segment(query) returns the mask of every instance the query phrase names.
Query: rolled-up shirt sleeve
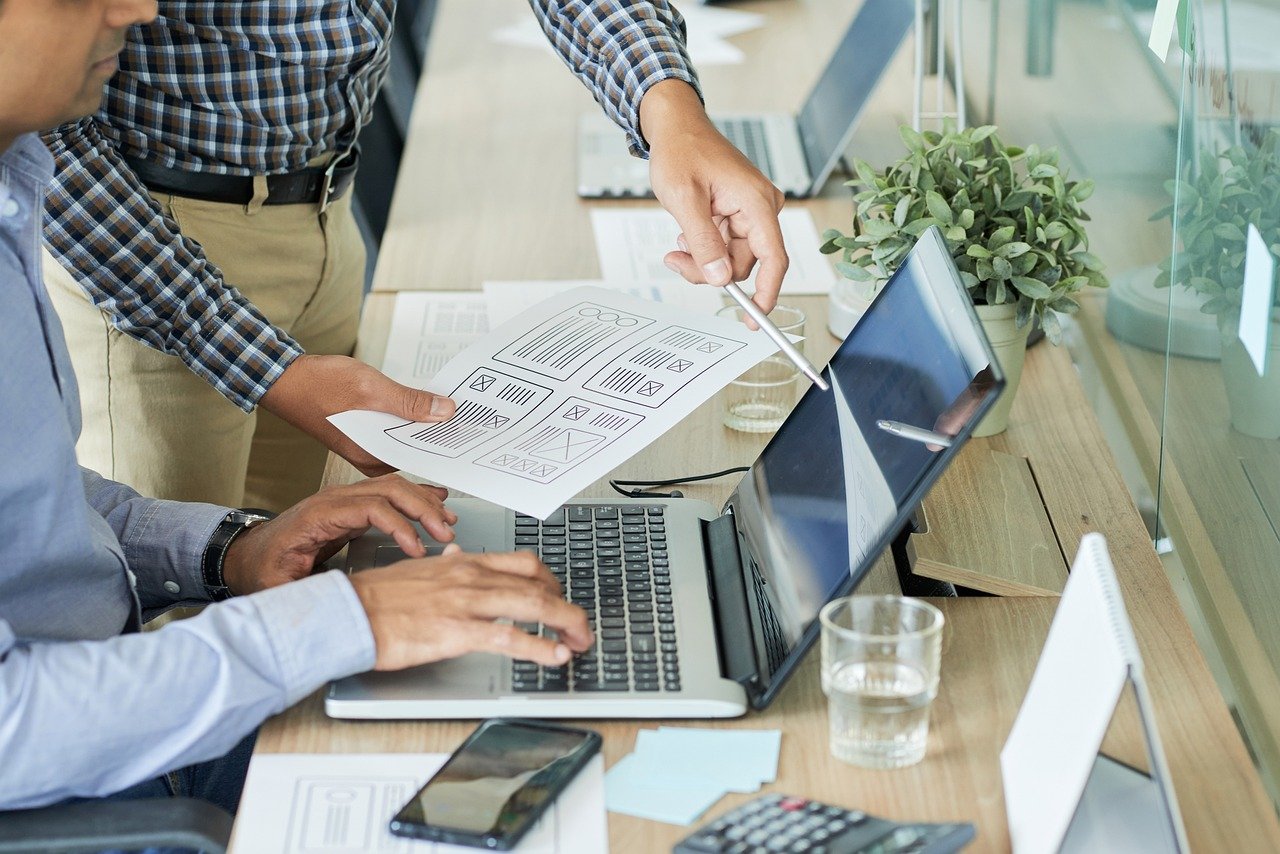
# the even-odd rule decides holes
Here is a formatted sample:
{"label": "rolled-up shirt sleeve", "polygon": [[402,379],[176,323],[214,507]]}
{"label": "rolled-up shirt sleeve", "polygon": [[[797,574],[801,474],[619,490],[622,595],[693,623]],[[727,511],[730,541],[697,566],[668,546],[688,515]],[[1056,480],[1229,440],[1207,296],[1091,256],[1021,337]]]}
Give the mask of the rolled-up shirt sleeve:
{"label": "rolled-up shirt sleeve", "polygon": [[370,669],[376,657],[371,629],[350,581],[340,572],[330,572],[209,607],[196,617],[171,623],[157,631],[92,641],[26,643],[16,639],[7,622],[0,623],[0,809],[35,807],[74,797],[101,797],[183,766],[219,757],[270,716],[294,704],[329,680]]}
{"label": "rolled-up shirt sleeve", "polygon": [[57,166],[56,179],[47,196],[45,242],[54,258],[72,273],[96,306],[108,314],[115,328],[153,348],[178,357],[194,372],[243,410],[251,411],[279,376],[304,351],[284,330],[273,326],[252,303],[224,280],[221,271],[206,258],[200,245],[182,235],[91,117],[44,134]]}
{"label": "rolled-up shirt sleeve", "polygon": [[642,98],[654,84],[671,78],[687,82],[701,96],[701,89],[685,46],[685,21],[668,0],[528,0],[549,40],[576,76],[586,84],[609,117],[627,131],[632,153],[647,158],[648,144],[640,132],[639,108]]}

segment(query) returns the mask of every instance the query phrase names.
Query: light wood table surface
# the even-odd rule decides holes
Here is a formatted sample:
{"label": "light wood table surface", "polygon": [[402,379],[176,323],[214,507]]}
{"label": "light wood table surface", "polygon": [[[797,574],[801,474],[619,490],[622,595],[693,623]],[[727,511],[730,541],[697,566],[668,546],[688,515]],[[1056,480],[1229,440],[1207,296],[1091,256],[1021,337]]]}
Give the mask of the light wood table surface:
{"label": "light wood table surface", "polygon": [[[594,105],[550,55],[492,44],[488,33],[528,12],[518,0],[442,0],[375,282],[377,289],[476,289],[485,279],[590,278],[598,275],[586,204],[573,195],[573,128],[576,116]],[[1008,432],[965,448],[965,463],[995,451],[1026,463],[1038,497],[1035,526],[1024,525],[1025,481],[993,493],[973,490],[973,481],[949,476],[933,493],[943,501],[932,535],[954,538],[951,553],[1029,555],[1040,568],[1068,564],[1083,533],[1096,530],[1106,534],[1147,670],[1158,724],[1194,851],[1280,851],[1280,828],[1235,727],[1191,634],[1064,350],[1039,345],[1030,352]],[[768,789],[805,795],[899,819],[969,820],[979,826],[975,851],[1009,850],[997,756],[1025,691],[1057,600],[1049,595],[938,601],[947,616],[941,690],[934,708],[928,756],[916,767],[887,773],[858,770],[834,760],[826,750],[825,700],[816,684],[815,654],[769,710],[734,721],[706,722],[714,727],[779,727],[784,733],[779,780]],[[746,64],[701,75],[713,106],[795,108],[856,7],[836,0],[790,0],[743,6],[768,15],[769,28],[734,39],[753,58]],[[469,722],[345,722],[326,719],[318,695],[267,723],[256,748],[264,752],[451,751],[474,725]],[[765,439],[724,429],[714,399],[614,473],[620,477],[658,477],[751,462]],[[609,814],[611,848],[621,852],[666,850],[688,830]],[[393,301],[392,295],[377,293],[367,301],[358,355],[375,365],[381,362]],[[821,365],[836,344],[824,331],[824,299],[794,299],[809,314],[809,356]],[[893,127],[903,101],[891,98],[908,69],[901,54],[867,121]],[[598,722],[610,765],[633,747],[636,730],[659,722]],[[966,503],[1004,501],[1006,525],[994,531],[957,524]],[[823,198],[808,203],[821,227],[849,219],[848,199],[834,181]],[[1123,719],[1107,747],[1122,757],[1135,753],[1134,728]],[[733,484],[691,485],[685,494],[719,504]],[[355,475],[348,465],[333,460],[327,480],[342,483]],[[882,560],[869,585],[892,587],[892,572]],[[733,795],[711,810],[708,819],[745,800]],[[608,486],[600,482],[583,494],[608,495]]]}

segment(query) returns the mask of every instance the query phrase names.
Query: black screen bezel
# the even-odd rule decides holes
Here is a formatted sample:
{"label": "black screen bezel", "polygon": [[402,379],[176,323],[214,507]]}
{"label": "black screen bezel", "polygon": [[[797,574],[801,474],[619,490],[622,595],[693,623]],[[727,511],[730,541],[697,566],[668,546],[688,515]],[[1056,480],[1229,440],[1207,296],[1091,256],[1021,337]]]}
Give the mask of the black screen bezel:
{"label": "black screen bezel", "polygon": [[[992,393],[988,393],[954,438],[950,446],[939,452],[898,509],[894,521],[867,552],[859,568],[829,596],[827,601],[851,594],[915,513],[916,508],[972,434],[977,425],[1005,392],[1007,380],[982,326],[966,289],[961,281],[939,229],[934,225],[922,234],[912,252],[940,253],[945,262],[937,273],[945,276],[959,292],[963,306],[975,328],[992,373]],[[754,679],[744,685],[750,705],[757,710],[766,709],[797,669],[819,636],[820,624],[815,617],[776,669],[770,674],[759,669],[762,658],[758,650],[752,650],[758,668]],[[905,260],[865,311],[867,316],[872,316],[876,305],[907,265]],[[753,597],[747,597],[753,636],[746,639],[754,645],[754,634],[759,627],[760,615]],[[766,446],[743,479],[751,478],[756,467],[786,428],[785,423]],[[738,491],[736,487],[725,506],[725,511],[733,514],[735,527],[739,526],[737,511]],[[744,553],[743,561],[744,585],[752,556],[746,554],[746,538],[739,534],[738,541]],[[856,331],[856,327],[838,348],[832,360],[845,348]],[[810,385],[805,396],[831,393]],[[829,382],[830,368],[828,364],[822,369]]]}

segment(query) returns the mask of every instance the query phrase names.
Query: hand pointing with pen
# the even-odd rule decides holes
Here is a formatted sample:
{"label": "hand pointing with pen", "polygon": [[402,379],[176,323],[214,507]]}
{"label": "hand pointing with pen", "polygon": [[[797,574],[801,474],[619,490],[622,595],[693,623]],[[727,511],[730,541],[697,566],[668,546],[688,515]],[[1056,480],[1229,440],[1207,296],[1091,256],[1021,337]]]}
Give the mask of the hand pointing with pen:
{"label": "hand pointing with pen", "polygon": [[753,302],[766,313],[774,308],[789,263],[777,217],[784,204],[784,195],[715,129],[692,86],[671,78],[656,84],[645,94],[640,106],[641,131],[650,146],[651,182],[657,199],[674,217],[682,230],[680,249],[664,256],[665,264],[691,282],[722,286],[747,279],[758,261],[760,265]]}

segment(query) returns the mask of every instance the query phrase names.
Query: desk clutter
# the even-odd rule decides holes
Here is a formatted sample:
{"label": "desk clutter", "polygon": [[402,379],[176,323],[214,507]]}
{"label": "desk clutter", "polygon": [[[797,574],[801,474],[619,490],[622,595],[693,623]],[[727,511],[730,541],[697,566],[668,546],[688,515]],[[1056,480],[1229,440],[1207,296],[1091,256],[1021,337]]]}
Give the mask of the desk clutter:
{"label": "desk clutter", "polygon": [[662,727],[656,730],[644,729],[637,734],[635,750],[614,764],[605,775],[605,802],[608,810],[646,819],[688,826],[728,792],[747,793],[758,791],[762,785],[776,780],[781,737],[781,730],[723,730],[704,728]]}
{"label": "desk clutter", "polygon": [[[388,822],[421,785],[450,758],[447,753],[299,754],[256,755],[251,762],[239,811],[233,843],[236,854],[294,854],[376,852],[383,854],[464,854],[478,849],[410,839],[390,834]],[[594,756],[514,850],[526,854],[593,854],[608,850],[606,817],[601,797],[603,760]]]}

